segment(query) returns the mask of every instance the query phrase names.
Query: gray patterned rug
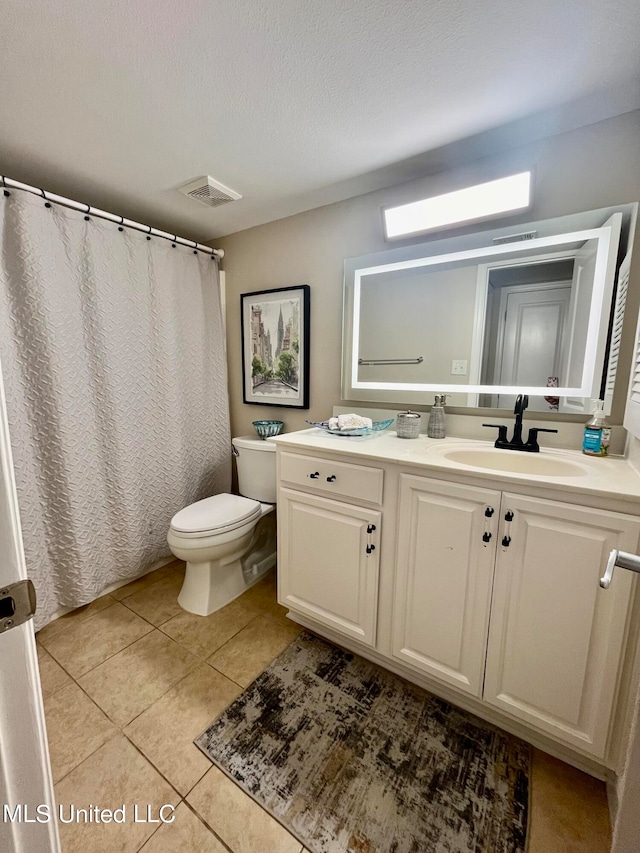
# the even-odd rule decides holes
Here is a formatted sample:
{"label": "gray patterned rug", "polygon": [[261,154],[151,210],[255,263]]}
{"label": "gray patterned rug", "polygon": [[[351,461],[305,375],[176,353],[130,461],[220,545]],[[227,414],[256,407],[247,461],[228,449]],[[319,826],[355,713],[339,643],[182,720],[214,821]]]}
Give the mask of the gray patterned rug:
{"label": "gray patterned rug", "polygon": [[526,843],[530,753],[528,745],[371,663],[304,632],[194,742],[221,769],[276,818],[313,853],[523,853]]}

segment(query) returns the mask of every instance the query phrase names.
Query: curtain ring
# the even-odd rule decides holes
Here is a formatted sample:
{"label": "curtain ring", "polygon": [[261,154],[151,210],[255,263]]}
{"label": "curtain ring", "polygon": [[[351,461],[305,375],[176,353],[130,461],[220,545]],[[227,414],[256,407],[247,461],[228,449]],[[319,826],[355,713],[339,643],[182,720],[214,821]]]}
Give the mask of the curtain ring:
{"label": "curtain ring", "polygon": [[119,231],[123,233],[124,229],[123,225],[124,219],[122,215],[120,218],[120,224],[118,228]]}
{"label": "curtain ring", "polygon": [[41,188],[39,188],[41,193],[42,198],[46,201],[44,201],[44,206],[47,208],[51,208],[51,203],[48,202],[46,196],[45,191]]}
{"label": "curtain ring", "polygon": [[172,247],[175,248],[176,248],[176,242],[174,241],[177,241],[177,235],[174,235],[174,239],[173,237],[174,242],[172,242]]}
{"label": "curtain ring", "polygon": [[152,230],[151,226],[147,226],[148,228],[147,240],[151,241],[151,237],[150,235]]}
{"label": "curtain ring", "polygon": [[85,218],[84,216],[85,221],[90,221],[90,217],[88,214],[90,213],[91,207],[90,205],[85,203],[87,208]]}
{"label": "curtain ring", "polygon": [[198,254],[197,249],[198,244],[197,241],[194,241],[194,254],[196,255]]}
{"label": "curtain ring", "polygon": [[7,190],[6,185],[5,177],[1,175],[2,179],[2,182],[4,194],[5,197],[10,197],[11,193]]}

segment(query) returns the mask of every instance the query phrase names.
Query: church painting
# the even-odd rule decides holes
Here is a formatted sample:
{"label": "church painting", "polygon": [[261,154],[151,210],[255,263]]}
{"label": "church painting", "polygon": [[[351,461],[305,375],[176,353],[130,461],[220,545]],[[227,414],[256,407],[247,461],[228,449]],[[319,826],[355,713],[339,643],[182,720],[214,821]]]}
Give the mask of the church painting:
{"label": "church painting", "polygon": [[243,389],[245,402],[304,408],[308,408],[309,330],[309,285],[243,294],[241,298],[243,353]]}

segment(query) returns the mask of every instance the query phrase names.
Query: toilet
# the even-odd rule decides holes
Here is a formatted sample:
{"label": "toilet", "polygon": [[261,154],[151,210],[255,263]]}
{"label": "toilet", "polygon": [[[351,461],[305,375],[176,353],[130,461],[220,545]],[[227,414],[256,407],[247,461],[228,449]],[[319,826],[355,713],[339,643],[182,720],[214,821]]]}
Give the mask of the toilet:
{"label": "toilet", "polygon": [[240,495],[218,494],[185,507],[172,518],[167,538],[169,548],[176,557],[186,562],[186,572],[177,603],[185,610],[204,617],[218,610],[242,594],[276,564],[276,534],[275,513],[276,491],[276,447],[273,443],[250,436],[231,439],[236,460]]}

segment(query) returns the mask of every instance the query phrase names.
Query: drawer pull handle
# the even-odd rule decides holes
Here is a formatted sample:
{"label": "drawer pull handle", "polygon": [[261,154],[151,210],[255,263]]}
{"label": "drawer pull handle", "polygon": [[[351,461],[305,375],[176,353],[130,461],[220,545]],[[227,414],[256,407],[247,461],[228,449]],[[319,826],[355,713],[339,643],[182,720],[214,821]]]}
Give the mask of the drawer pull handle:
{"label": "drawer pull handle", "polygon": [[491,532],[485,532],[482,537],[483,541],[483,542],[487,543],[491,540],[492,536]]}
{"label": "drawer pull handle", "polygon": [[326,478],[327,482],[332,483],[330,482],[335,482],[337,478],[335,474],[333,475],[331,475]]}
{"label": "drawer pull handle", "polygon": [[312,473],[308,475],[311,479],[315,479],[319,478],[320,474],[316,471],[315,473]]}
{"label": "drawer pull handle", "polygon": [[505,535],[502,540],[502,546],[505,547],[509,547],[511,541],[511,537],[506,535]]}
{"label": "drawer pull handle", "polygon": [[366,546],[366,554],[368,555],[372,553],[375,549],[375,545],[374,544],[370,544]]}
{"label": "drawer pull handle", "polygon": [[512,511],[508,510],[505,515],[505,521],[510,522],[513,520],[514,514]]}
{"label": "drawer pull handle", "polygon": [[485,517],[492,517],[494,513],[494,508],[489,506],[485,510],[485,514],[484,512]]}
{"label": "drawer pull handle", "polygon": [[374,524],[368,524],[367,529],[367,533],[369,534],[375,531],[376,529],[376,525]]}

